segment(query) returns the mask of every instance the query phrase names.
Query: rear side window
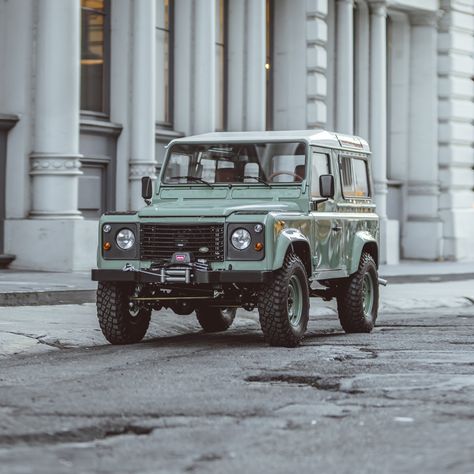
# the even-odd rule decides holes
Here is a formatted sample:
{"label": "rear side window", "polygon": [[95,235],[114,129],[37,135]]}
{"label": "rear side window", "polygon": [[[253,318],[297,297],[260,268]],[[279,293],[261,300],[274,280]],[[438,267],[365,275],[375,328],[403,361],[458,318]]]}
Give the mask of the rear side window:
{"label": "rear side window", "polygon": [[345,198],[360,198],[369,197],[370,195],[368,176],[367,162],[362,159],[350,157],[340,157],[341,172],[342,190]]}

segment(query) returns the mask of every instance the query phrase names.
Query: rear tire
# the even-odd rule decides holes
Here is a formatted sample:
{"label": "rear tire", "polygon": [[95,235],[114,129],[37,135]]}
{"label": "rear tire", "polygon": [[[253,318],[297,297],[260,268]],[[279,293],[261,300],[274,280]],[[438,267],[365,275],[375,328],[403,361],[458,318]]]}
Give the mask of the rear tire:
{"label": "rear tire", "polygon": [[307,276],[305,268],[299,257],[290,252],[286,257],[282,268],[276,272],[273,281],[262,288],[258,304],[260,324],[266,341],[273,346],[294,347],[298,345],[303,338],[306,330],[309,318],[309,293]]}
{"label": "rear tire", "polygon": [[379,291],[378,284],[378,274],[376,265],[371,255],[363,252],[357,272],[350,276],[345,284],[338,289],[337,303],[339,319],[342,327],[346,333],[367,333],[371,332],[375,324],[378,312]]}
{"label": "rear tire", "polygon": [[228,329],[234,321],[236,313],[236,308],[200,308],[196,310],[196,315],[199,323],[205,332],[220,332]]}
{"label": "rear tire", "polygon": [[149,325],[151,313],[151,309],[145,308],[137,308],[134,312],[129,307],[130,297],[133,290],[133,286],[107,282],[99,282],[97,292],[97,313],[100,326],[105,338],[112,344],[127,344],[136,343],[142,340],[145,335]]}

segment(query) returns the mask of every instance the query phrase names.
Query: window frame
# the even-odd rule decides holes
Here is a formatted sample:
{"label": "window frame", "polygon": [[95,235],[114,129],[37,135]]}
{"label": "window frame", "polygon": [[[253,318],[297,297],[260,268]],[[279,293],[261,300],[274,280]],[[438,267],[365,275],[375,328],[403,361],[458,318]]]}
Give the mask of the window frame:
{"label": "window frame", "polygon": [[[229,28],[229,0],[222,0],[223,16],[223,44],[218,42],[216,36],[215,47],[223,47],[223,71],[222,110],[223,118],[222,129],[216,127],[215,131],[226,131],[228,127],[228,62],[229,54],[228,56]],[[215,53],[218,52],[216,48]]]}
{"label": "window frame", "polygon": [[[370,178],[370,174],[368,157],[365,155],[355,155],[347,153],[340,153],[338,156],[339,174],[341,193],[344,200],[351,200],[366,201],[371,199],[373,195],[372,190],[373,192]],[[352,160],[358,160],[364,162],[367,181],[367,187],[368,193],[364,196],[346,196],[344,192],[344,183],[342,171],[342,159],[347,159],[351,160],[351,176],[353,182],[355,177],[354,170],[352,164]]]}
{"label": "window frame", "polygon": [[[101,87],[102,89],[102,110],[98,111],[82,108],[82,85],[80,92],[80,117],[110,118],[110,100],[111,84],[110,85],[111,76],[111,0],[103,0],[104,4],[104,9],[103,13],[104,19],[104,39],[103,78]],[[81,43],[84,30],[82,22],[82,12],[85,8],[90,11],[99,11],[94,9],[83,7],[81,2]],[[82,64],[80,64],[80,69],[81,83],[82,81]],[[82,60],[82,50],[81,52],[81,62]]]}
{"label": "window frame", "polygon": [[270,131],[274,129],[274,55],[275,13],[275,9],[274,0],[266,0],[266,27],[265,38],[266,42],[265,47],[266,47],[265,64],[269,64],[269,69],[265,68],[266,74],[266,86],[265,90],[266,92],[265,97],[266,101],[265,120],[265,130]]}
{"label": "window frame", "polygon": [[[328,149],[323,151],[323,150],[313,147],[311,147],[311,177],[310,198],[321,198],[320,194],[317,196],[313,194],[313,184],[315,177],[316,160],[314,159],[314,155],[318,154],[327,156],[327,162],[329,171],[328,175],[329,174],[334,176],[333,171],[332,158],[331,154],[331,150]],[[319,180],[319,175],[317,179]],[[318,186],[319,188],[319,181]]]}
{"label": "window frame", "polygon": [[168,31],[165,28],[159,27],[155,24],[155,34],[157,30],[163,31],[168,33],[168,111],[165,110],[165,115],[168,114],[169,120],[161,121],[157,120],[155,123],[156,127],[167,130],[173,129],[174,123],[174,62],[175,30],[174,26],[175,12],[175,4],[174,0],[169,0],[168,5]]}

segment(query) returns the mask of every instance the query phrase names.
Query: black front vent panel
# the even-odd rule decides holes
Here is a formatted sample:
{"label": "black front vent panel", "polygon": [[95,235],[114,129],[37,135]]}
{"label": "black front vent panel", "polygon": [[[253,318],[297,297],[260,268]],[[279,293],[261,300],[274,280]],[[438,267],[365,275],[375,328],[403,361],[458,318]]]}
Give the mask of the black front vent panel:
{"label": "black front vent panel", "polygon": [[141,224],[140,229],[140,256],[141,260],[161,261],[170,259],[174,252],[192,252],[195,258],[201,258],[211,261],[224,261],[224,224],[191,225],[147,224]]}

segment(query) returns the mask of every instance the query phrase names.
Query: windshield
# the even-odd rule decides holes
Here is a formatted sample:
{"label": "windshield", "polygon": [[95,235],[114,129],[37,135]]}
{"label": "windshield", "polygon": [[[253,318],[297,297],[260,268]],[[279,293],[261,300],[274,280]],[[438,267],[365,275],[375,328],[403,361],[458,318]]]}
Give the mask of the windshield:
{"label": "windshield", "polygon": [[292,184],[299,184],[306,176],[306,144],[298,142],[273,143],[203,144],[176,144],[170,149],[163,176],[163,183],[170,184],[197,184],[205,186],[222,183],[273,185],[279,183]]}

